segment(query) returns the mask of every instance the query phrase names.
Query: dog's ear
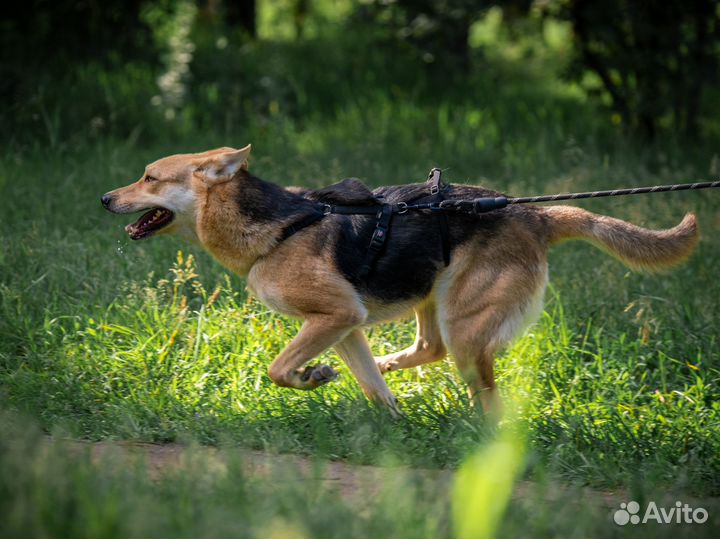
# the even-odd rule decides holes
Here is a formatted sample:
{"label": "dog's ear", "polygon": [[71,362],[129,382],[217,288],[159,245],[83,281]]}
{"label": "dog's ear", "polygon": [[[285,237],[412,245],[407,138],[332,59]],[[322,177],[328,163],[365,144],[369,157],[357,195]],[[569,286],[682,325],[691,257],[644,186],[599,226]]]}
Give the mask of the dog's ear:
{"label": "dog's ear", "polygon": [[251,149],[251,145],[249,144],[242,149],[224,148],[215,152],[200,163],[196,171],[206,179],[212,181],[232,178],[240,169],[247,170],[248,166],[247,160],[250,154]]}

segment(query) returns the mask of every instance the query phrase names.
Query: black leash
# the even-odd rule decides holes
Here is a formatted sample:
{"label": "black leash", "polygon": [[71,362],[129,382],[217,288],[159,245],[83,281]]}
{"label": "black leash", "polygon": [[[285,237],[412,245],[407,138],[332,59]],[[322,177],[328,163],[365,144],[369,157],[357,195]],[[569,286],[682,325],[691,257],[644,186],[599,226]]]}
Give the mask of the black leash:
{"label": "black leash", "polygon": [[716,188],[720,187],[720,181],[714,181],[712,182],[700,182],[680,184],[662,185],[645,187],[574,193],[550,195],[544,195],[532,197],[517,197],[508,199],[508,204],[519,204],[528,203],[549,202],[563,200],[570,200],[616,196],[620,196],[651,193]]}
{"label": "black leash", "polygon": [[441,248],[445,265],[450,263],[449,227],[446,212],[453,211],[480,214],[504,208],[509,205],[560,201],[688,190],[695,190],[711,188],[720,188],[720,181],[650,186],[645,187],[595,191],[524,197],[481,197],[473,199],[446,200],[441,192],[446,186],[442,182],[440,169],[434,167],[427,178],[431,193],[435,198],[432,202],[384,204],[361,206],[333,205],[320,203],[316,212],[284,228],[281,234],[281,240],[285,240],[297,232],[321,220],[329,214],[354,215],[375,215],[376,226],[367,249],[364,261],[356,274],[359,279],[364,280],[370,273],[385,244],[393,215],[414,211],[428,210],[437,213],[437,222],[440,232]]}
{"label": "black leash", "polygon": [[435,211],[460,211],[470,213],[483,213],[503,208],[512,204],[522,204],[607,197],[689,190],[695,190],[711,188],[720,188],[720,180],[711,182],[699,182],[680,184],[663,185],[633,188],[584,192],[526,197],[482,197],[470,200],[445,200],[438,205],[430,204],[423,204],[407,205],[406,210],[418,210],[427,209]]}

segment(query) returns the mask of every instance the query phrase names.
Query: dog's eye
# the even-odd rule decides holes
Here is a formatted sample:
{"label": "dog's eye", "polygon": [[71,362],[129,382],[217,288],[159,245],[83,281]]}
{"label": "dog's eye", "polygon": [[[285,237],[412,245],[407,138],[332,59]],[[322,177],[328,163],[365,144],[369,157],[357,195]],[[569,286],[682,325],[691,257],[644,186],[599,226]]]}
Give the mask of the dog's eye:
{"label": "dog's eye", "polygon": [[145,182],[152,182],[157,181],[157,178],[154,177],[149,175],[146,175],[144,179]]}

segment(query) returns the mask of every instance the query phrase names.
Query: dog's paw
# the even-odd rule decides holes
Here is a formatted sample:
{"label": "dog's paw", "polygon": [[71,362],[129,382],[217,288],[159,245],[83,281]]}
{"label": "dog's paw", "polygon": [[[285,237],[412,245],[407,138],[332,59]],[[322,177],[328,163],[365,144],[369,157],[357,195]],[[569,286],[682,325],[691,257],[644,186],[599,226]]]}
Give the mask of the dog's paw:
{"label": "dog's paw", "polygon": [[305,367],[300,374],[300,380],[310,388],[318,387],[334,380],[340,375],[328,365],[320,364],[319,365],[309,366]]}
{"label": "dog's paw", "polygon": [[397,366],[398,362],[394,360],[385,360],[387,361],[378,362],[376,363],[378,368],[382,374],[397,370]]}

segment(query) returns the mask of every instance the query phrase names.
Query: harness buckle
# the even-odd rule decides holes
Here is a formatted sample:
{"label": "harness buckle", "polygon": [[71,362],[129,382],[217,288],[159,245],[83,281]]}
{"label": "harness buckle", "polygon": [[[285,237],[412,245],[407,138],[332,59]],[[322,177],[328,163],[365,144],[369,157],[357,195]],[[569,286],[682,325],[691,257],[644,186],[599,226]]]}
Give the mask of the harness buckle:
{"label": "harness buckle", "polygon": [[370,253],[378,252],[383,246],[387,238],[387,234],[392,216],[393,213],[391,204],[384,204],[377,214],[377,220],[375,228],[371,237],[370,243],[368,248]]}
{"label": "harness buckle", "polygon": [[433,168],[430,172],[428,176],[428,182],[430,185],[430,191],[431,195],[435,195],[439,193],[442,185],[442,170],[438,168]]}
{"label": "harness buckle", "polygon": [[408,204],[404,202],[399,202],[398,204],[397,202],[398,209],[397,213],[399,214],[403,214],[407,212],[408,210]]}
{"label": "harness buckle", "polygon": [[329,204],[324,204],[323,207],[323,215],[328,215],[332,213],[332,206]]}
{"label": "harness buckle", "polygon": [[369,246],[370,249],[380,249],[384,244],[387,232],[387,228],[379,226],[374,230]]}

